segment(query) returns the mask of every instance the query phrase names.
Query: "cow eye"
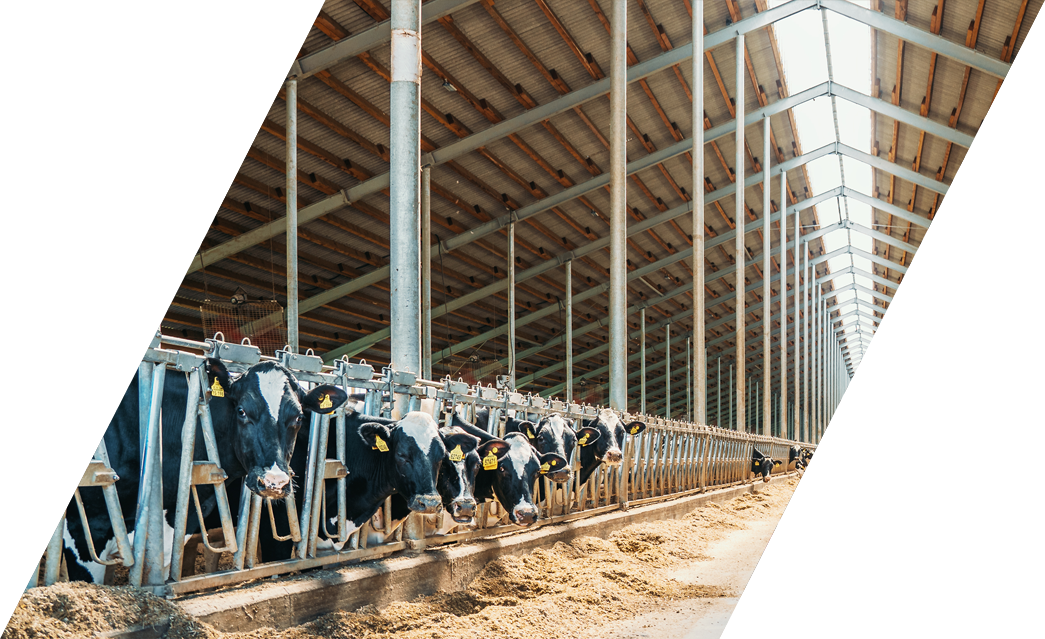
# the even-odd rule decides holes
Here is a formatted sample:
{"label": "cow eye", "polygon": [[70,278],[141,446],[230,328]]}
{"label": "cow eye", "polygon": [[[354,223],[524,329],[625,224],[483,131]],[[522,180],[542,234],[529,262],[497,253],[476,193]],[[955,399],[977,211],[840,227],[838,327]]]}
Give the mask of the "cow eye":
{"label": "cow eye", "polygon": [[239,417],[244,418],[246,418],[246,414],[243,408],[244,407],[238,407],[237,410]]}

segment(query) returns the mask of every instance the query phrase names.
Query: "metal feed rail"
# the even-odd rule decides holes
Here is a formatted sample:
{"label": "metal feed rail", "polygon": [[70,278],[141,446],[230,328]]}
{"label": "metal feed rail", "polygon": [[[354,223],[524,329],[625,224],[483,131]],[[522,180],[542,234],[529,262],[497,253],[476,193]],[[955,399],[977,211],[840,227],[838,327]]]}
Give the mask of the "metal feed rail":
{"label": "metal feed rail", "polygon": [[31,426],[107,424],[136,367],[213,218],[193,205],[192,199],[7,85],[0,83],[0,247],[0,274],[0,379],[5,380],[0,397],[0,428]]}
{"label": "metal feed rail", "polygon": [[[400,551],[488,537],[525,529],[508,523],[508,512],[495,501],[477,506],[474,526],[458,525],[440,536],[434,533],[441,518],[414,513],[395,525],[391,520],[391,498],[364,527],[348,535],[345,435],[346,410],[356,409],[350,402],[329,415],[314,415],[309,426],[308,467],[299,495],[290,498],[286,512],[290,534],[279,539],[294,541],[293,558],[264,564],[256,557],[261,516],[269,516],[273,532],[277,526],[270,502],[242,489],[238,519],[233,522],[207,404],[210,394],[203,365],[206,357],[219,357],[234,374],[262,360],[277,361],[289,368],[304,386],[325,382],[365,396],[363,413],[390,417],[397,397],[405,398],[409,410],[425,410],[446,424],[456,409],[473,422],[477,407],[490,408],[490,434],[504,436],[505,418],[511,412],[542,416],[557,413],[576,419],[594,419],[600,408],[451,380],[434,381],[386,368],[379,373],[364,362],[354,363],[343,357],[326,366],[317,356],[279,351],[275,357],[264,356],[250,343],[231,344],[219,338],[198,342],[157,334],[143,361],[140,376],[143,455],[144,463],[135,529],[147,531],[130,541],[117,523],[119,553],[108,561],[131,567],[131,583],[169,597],[291,572],[376,558]],[[644,432],[627,438],[619,468],[600,466],[582,486],[579,477],[579,446],[570,461],[574,472],[570,481],[559,485],[540,475],[533,489],[540,517],[531,529],[749,481],[753,448],[786,464],[793,441],[651,416],[629,415],[648,424]],[[163,463],[158,447],[147,445],[160,440],[159,406],[163,377],[170,370],[186,375],[189,382],[188,409],[182,429],[183,444],[174,538],[184,538],[190,495],[199,513],[198,484],[210,484],[215,491],[222,529],[200,533],[185,545],[175,544],[169,570],[163,564],[162,546],[150,552],[149,540],[163,539],[158,514],[163,514],[158,489]],[[111,520],[123,523],[116,495],[121,485],[109,467],[102,444],[80,486],[103,486]],[[60,523],[45,556],[44,586],[58,579],[64,521]],[[207,461],[191,460],[198,414],[205,438]],[[203,543],[206,574],[192,575],[197,543]],[[318,548],[320,524],[326,537],[342,544],[340,550]],[[220,554],[232,552],[233,568],[217,571]],[[337,504],[327,504],[325,485],[336,481]],[[336,451],[326,450],[331,422],[336,430]],[[336,508],[336,527],[328,526]],[[299,517],[295,501],[303,499]],[[205,356],[177,349],[195,349]]]}

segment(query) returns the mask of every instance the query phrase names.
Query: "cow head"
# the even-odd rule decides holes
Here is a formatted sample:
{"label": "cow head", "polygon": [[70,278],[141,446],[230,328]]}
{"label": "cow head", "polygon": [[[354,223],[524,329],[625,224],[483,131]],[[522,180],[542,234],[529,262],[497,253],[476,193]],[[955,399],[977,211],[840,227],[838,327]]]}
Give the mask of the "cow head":
{"label": "cow head", "polygon": [[766,456],[755,450],[753,455],[751,472],[757,475],[761,475],[764,482],[769,482],[771,474],[774,468],[782,465],[780,461],[776,461],[770,457]]}
{"label": "cow head", "polygon": [[[557,412],[540,418],[536,425],[528,421],[520,423],[520,431],[527,435],[530,442],[540,455],[551,454],[568,461],[582,436],[588,444],[594,443],[599,437],[599,433],[593,429],[582,429],[582,433],[574,432],[574,423]],[[553,459],[549,464],[549,468],[541,472],[554,482],[561,483],[571,480],[572,472],[568,462],[564,464],[555,464]]]}
{"label": "cow head", "polygon": [[442,503],[437,487],[442,462],[448,453],[439,432],[438,425],[430,414],[420,411],[413,411],[391,426],[375,422],[367,422],[360,425],[359,435],[368,446],[383,456],[388,456],[390,476],[396,491],[404,497],[410,510],[423,513],[436,513]]}
{"label": "cow head", "polygon": [[441,428],[440,435],[447,453],[442,462],[437,486],[444,507],[455,523],[472,524],[476,503],[474,496],[475,480],[483,459],[493,455],[496,461],[508,453],[508,444],[499,438],[480,443],[479,438],[468,433],[459,427]]}
{"label": "cow head", "polygon": [[553,465],[566,465],[566,459],[554,453],[539,456],[524,433],[508,433],[503,440],[509,445],[507,454],[500,458],[496,467],[491,469],[489,464],[484,463],[482,472],[492,472],[496,473],[493,483],[494,491],[498,500],[508,513],[510,521],[516,525],[529,526],[537,521],[538,511],[533,499],[533,486],[544,465],[551,469]]}
{"label": "cow head", "polygon": [[579,441],[584,439],[584,434],[590,430],[598,432],[598,438],[590,439],[580,445],[593,445],[595,457],[602,463],[611,466],[616,466],[620,464],[623,458],[622,450],[627,435],[637,435],[647,428],[644,422],[635,421],[625,424],[618,412],[610,409],[602,409],[594,420],[588,421],[578,434]]}
{"label": "cow head", "polygon": [[245,471],[246,487],[257,495],[281,500],[292,492],[292,486],[289,468],[299,430],[310,412],[331,413],[349,398],[344,391],[332,385],[320,385],[309,391],[304,390],[290,371],[275,362],[264,362],[254,365],[233,382],[227,370],[216,358],[207,361],[208,384],[212,398],[222,398],[232,410],[231,419],[235,426],[230,433],[235,457]]}

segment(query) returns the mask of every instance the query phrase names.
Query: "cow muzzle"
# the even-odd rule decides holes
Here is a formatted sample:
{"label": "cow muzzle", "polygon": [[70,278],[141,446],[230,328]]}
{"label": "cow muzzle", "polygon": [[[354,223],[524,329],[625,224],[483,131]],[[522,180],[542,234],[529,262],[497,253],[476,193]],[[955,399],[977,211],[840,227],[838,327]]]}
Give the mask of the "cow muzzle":
{"label": "cow muzzle", "polygon": [[517,525],[524,526],[529,526],[535,523],[537,519],[537,509],[533,506],[519,506],[514,509],[512,513],[512,517]]}
{"label": "cow muzzle", "polygon": [[553,482],[558,483],[566,483],[571,477],[571,470],[568,468],[564,468],[547,474],[546,476]]}
{"label": "cow muzzle", "polygon": [[768,483],[769,482],[770,482],[771,477],[767,475],[763,477],[763,481]]}
{"label": "cow muzzle", "polygon": [[271,467],[263,472],[258,474],[257,481],[257,493],[265,497],[277,499],[282,499],[289,492],[291,476],[282,470],[274,463]]}
{"label": "cow muzzle", "polygon": [[618,449],[610,449],[604,456],[602,460],[605,464],[613,466],[621,464],[622,458],[622,452]]}
{"label": "cow muzzle", "polygon": [[457,523],[471,523],[474,516],[476,506],[475,502],[471,500],[465,501],[452,501],[450,510],[452,519]]}
{"label": "cow muzzle", "polygon": [[442,504],[442,500],[437,493],[432,495],[418,495],[412,498],[408,503],[408,507],[411,511],[428,514],[437,513]]}

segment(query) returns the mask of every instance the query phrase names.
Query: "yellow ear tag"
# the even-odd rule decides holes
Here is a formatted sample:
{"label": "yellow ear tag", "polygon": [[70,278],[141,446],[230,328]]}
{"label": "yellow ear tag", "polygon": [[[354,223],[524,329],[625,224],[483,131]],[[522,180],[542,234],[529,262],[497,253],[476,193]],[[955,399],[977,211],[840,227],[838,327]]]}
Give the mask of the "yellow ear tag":
{"label": "yellow ear tag", "polygon": [[333,405],[329,395],[325,394],[320,397],[319,407],[322,409],[332,409]]}
{"label": "yellow ear tag", "polygon": [[462,449],[459,444],[449,455],[449,460],[453,462],[459,462],[463,460],[463,453]]}
{"label": "yellow ear tag", "polygon": [[545,474],[549,471],[550,467],[549,463],[544,463],[540,468],[540,474]]}
{"label": "yellow ear tag", "polygon": [[634,435],[638,433],[640,428],[640,427],[636,425],[635,427],[634,425],[630,431],[630,434]]}
{"label": "yellow ear tag", "polygon": [[497,468],[498,464],[498,460],[496,454],[497,448],[492,448],[486,457],[483,458],[483,470],[493,470]]}
{"label": "yellow ear tag", "polygon": [[384,440],[379,436],[375,435],[375,442],[376,446],[373,448],[382,452],[388,452],[388,447]]}
{"label": "yellow ear tag", "polygon": [[224,397],[225,393],[217,378],[215,378],[211,387],[210,388],[212,397]]}
{"label": "yellow ear tag", "polygon": [[585,433],[577,443],[581,446],[585,446],[588,439],[590,435],[589,433]]}
{"label": "yellow ear tag", "polygon": [[527,435],[529,439],[533,439],[536,437],[535,436],[532,431],[533,430],[527,429]]}

